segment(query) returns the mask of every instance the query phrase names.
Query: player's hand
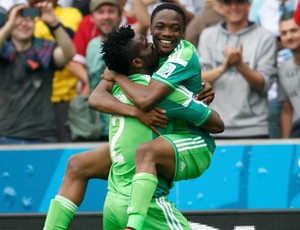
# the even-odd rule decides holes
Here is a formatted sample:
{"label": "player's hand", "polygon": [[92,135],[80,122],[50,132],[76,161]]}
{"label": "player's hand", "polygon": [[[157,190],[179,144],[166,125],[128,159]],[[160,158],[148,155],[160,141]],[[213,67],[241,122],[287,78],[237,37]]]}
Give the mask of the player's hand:
{"label": "player's hand", "polygon": [[140,112],[136,117],[139,121],[148,127],[155,133],[158,135],[161,135],[159,131],[155,128],[157,127],[166,128],[168,122],[168,118],[165,114],[165,110],[160,109],[160,108],[157,107],[148,112],[143,112],[145,111],[140,110]]}
{"label": "player's hand", "polygon": [[203,102],[204,103],[208,105],[212,103],[211,102],[214,100],[215,94],[215,93],[210,83],[208,82],[202,82],[203,89],[197,94],[196,93],[195,99],[196,99]]}
{"label": "player's hand", "polygon": [[106,68],[101,76],[103,80],[104,79],[108,81],[113,81],[114,83],[115,79],[114,81],[115,72],[110,70],[107,68]]}

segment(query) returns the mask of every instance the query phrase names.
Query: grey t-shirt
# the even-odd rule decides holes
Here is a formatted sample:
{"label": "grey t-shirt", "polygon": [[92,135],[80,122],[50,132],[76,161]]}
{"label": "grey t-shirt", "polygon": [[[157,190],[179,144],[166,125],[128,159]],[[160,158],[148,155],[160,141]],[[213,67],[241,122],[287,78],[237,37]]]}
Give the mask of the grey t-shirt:
{"label": "grey t-shirt", "polygon": [[281,65],[278,71],[279,79],[279,99],[284,101],[285,100],[289,100],[291,103],[294,111],[293,114],[293,119],[294,123],[295,121],[300,119],[300,66],[295,64],[293,58],[291,58],[285,62]]}

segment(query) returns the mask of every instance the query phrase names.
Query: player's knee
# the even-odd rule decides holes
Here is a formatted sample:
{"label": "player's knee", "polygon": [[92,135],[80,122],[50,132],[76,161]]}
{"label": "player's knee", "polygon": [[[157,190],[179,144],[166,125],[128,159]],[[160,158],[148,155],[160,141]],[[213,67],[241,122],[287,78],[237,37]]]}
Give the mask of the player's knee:
{"label": "player's knee", "polygon": [[82,173],[83,171],[82,169],[83,167],[79,156],[75,154],[76,155],[72,155],[68,160],[66,173],[66,177],[70,178],[71,179],[76,179],[80,177],[82,177]]}
{"label": "player's knee", "polygon": [[138,147],[136,153],[136,158],[135,156],[136,162],[149,162],[154,161],[154,154],[155,152],[152,146],[146,143],[147,144],[143,144],[139,146]]}

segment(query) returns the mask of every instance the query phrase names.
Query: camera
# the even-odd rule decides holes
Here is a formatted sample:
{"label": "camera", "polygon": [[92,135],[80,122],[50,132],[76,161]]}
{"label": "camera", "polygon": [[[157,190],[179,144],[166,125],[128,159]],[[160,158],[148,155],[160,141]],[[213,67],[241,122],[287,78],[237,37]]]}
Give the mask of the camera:
{"label": "camera", "polygon": [[20,15],[23,17],[28,17],[33,18],[41,16],[41,9],[39,8],[34,7],[30,8],[25,8],[20,11]]}

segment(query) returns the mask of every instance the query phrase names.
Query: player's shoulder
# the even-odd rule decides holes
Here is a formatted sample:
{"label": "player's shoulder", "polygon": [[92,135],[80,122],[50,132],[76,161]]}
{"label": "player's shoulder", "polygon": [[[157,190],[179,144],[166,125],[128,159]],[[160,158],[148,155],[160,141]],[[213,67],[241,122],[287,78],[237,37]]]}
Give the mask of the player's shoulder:
{"label": "player's shoulder", "polygon": [[136,74],[129,76],[129,79],[134,82],[141,84],[145,84],[144,85],[149,83],[151,79],[151,76],[150,75],[138,73],[139,74]]}
{"label": "player's shoulder", "polygon": [[180,51],[181,52],[194,52],[196,49],[194,45],[190,42],[186,40],[182,39],[175,49],[176,52]]}
{"label": "player's shoulder", "polygon": [[172,61],[180,62],[184,62],[184,63],[189,61],[192,59],[193,55],[196,55],[196,49],[193,44],[186,40],[181,40],[177,46],[174,50],[169,56],[167,62],[174,62]]}

